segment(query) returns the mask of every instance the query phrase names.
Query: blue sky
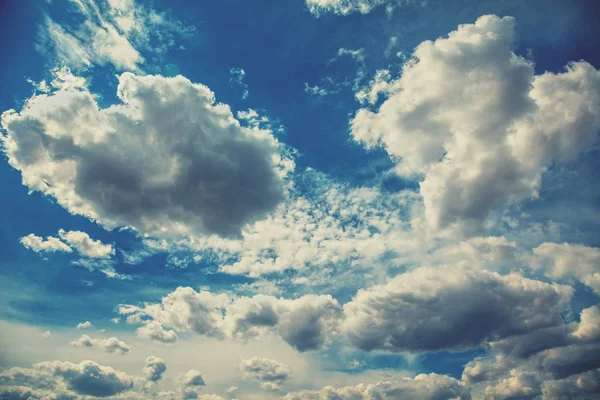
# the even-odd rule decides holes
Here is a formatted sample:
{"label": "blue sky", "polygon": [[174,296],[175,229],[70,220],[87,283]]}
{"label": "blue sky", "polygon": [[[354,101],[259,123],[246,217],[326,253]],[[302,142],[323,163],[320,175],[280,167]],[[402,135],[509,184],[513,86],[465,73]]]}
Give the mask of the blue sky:
{"label": "blue sky", "polygon": [[600,123],[599,8],[595,1],[341,0],[237,1],[29,0],[0,2],[1,193],[0,242],[0,390],[1,398],[338,399],[526,399],[593,398],[600,390],[600,272],[598,142]]}

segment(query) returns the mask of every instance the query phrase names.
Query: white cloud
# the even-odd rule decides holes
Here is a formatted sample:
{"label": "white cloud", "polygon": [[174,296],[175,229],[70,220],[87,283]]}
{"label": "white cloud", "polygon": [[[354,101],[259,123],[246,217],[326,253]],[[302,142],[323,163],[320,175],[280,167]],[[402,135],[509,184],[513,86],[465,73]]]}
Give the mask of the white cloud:
{"label": "white cloud", "polygon": [[71,253],[73,250],[66,244],[59,239],[55,237],[49,236],[45,240],[41,237],[37,236],[33,233],[28,235],[21,238],[20,241],[23,246],[36,252],[62,252]]}
{"label": "white cloud", "polygon": [[513,17],[481,16],[474,24],[461,25],[446,38],[422,42],[404,65],[400,78],[387,84],[388,97],[377,111],[359,109],[351,123],[351,136],[369,148],[382,146],[398,164],[397,172],[406,176],[423,175],[420,190],[424,203],[427,222],[434,231],[469,234],[478,232],[491,212],[509,202],[538,197],[542,174],[551,162],[572,160],[592,144],[600,127],[600,72],[584,61],[569,64],[564,73],[535,75],[533,64],[512,51],[516,37]]}
{"label": "white cloud", "polygon": [[542,268],[545,272],[547,276],[555,280],[567,277],[575,277],[588,286],[592,288],[595,292],[600,294],[600,249],[583,245],[578,245],[566,243],[561,244],[553,243],[544,243],[532,250],[534,255],[532,262],[533,268]]}
{"label": "white cloud", "polygon": [[417,352],[446,350],[465,350],[479,347],[487,342],[563,324],[561,315],[573,293],[572,287],[546,283],[525,278],[518,274],[503,275],[483,270],[441,266],[436,268],[423,267],[398,275],[386,284],[359,291],[352,301],[344,305],[345,320],[342,326],[352,344],[364,350],[384,350],[396,352],[405,351]]}
{"label": "white cloud", "polygon": [[[269,334],[277,334],[293,347],[300,351],[315,350],[324,346],[328,333],[333,330],[341,312],[339,304],[330,296],[307,295],[294,300],[262,295],[232,298],[225,294],[215,294],[205,291],[197,292],[191,288],[180,287],[173,292],[164,297],[160,304],[146,304],[143,308],[127,305],[120,305],[119,314],[126,315],[129,323],[144,324],[137,331],[139,335],[160,341],[167,331],[175,340],[177,332],[193,331],[201,335],[222,339],[231,338],[243,341]],[[163,325],[174,330],[164,331]]]}
{"label": "white cloud", "polygon": [[76,329],[87,329],[92,327],[92,325],[90,321],[86,321],[77,324]]}
{"label": "white cloud", "polygon": [[166,330],[159,322],[155,321],[150,321],[137,329],[136,332],[141,337],[150,339],[154,341],[170,344],[170,343],[174,343],[177,341],[178,337],[175,331],[171,330]]}
{"label": "white cloud", "polygon": [[347,15],[355,13],[367,14],[377,7],[385,5],[387,6],[387,11],[391,12],[396,6],[404,4],[417,3],[413,0],[306,0],[306,4],[310,12],[318,16],[327,13],[332,13],[340,15]]}
{"label": "white cloud", "polygon": [[287,394],[283,400],[318,400],[325,399],[348,400],[371,400],[386,399],[409,400],[417,399],[424,400],[449,399],[457,399],[466,400],[471,398],[467,388],[460,381],[447,376],[435,374],[421,374],[411,379],[407,378],[379,382],[374,384],[361,384],[340,388],[328,386],[316,391],[301,391]]}
{"label": "white cloud", "polygon": [[230,85],[234,85],[242,89],[242,94],[241,99],[245,99],[249,96],[248,85],[244,81],[246,74],[243,68],[235,67],[237,68],[231,68],[229,72],[230,72],[230,80],[229,78]]}
{"label": "white cloud", "polygon": [[59,233],[60,238],[73,248],[74,248],[82,255],[91,258],[109,258],[115,254],[115,250],[111,244],[104,244],[100,241],[91,239],[87,233],[80,231],[65,231],[61,229]]}
{"label": "white cloud", "polygon": [[151,356],[146,359],[146,364],[143,369],[143,372],[149,381],[154,382],[159,381],[162,377],[167,368],[166,364],[164,360],[157,357]]}
{"label": "white cloud", "polygon": [[[226,104],[215,104],[214,94],[205,86],[193,83],[183,77],[139,76],[124,72],[119,78],[118,95],[124,104],[100,109],[94,96],[86,90],[61,90],[50,95],[40,95],[30,98],[19,115],[13,109],[2,114],[2,125],[8,134],[0,137],[10,164],[22,172],[23,182],[33,191],[39,191],[53,197],[70,212],[91,218],[108,228],[130,226],[143,233],[159,235],[175,235],[189,233],[235,235],[247,224],[263,217],[283,199],[284,189],[277,167],[281,159],[278,143],[269,132],[241,127]],[[178,132],[176,141],[171,132]]]}
{"label": "white cloud", "polygon": [[[223,239],[215,237],[188,239],[175,246],[166,242],[146,241],[146,246],[169,251],[179,248],[196,251],[209,257],[217,257],[221,271],[230,274],[245,274],[255,277],[292,270],[305,275],[314,272],[323,274],[322,278],[311,277],[310,284],[337,284],[328,275],[333,274],[336,267],[343,265],[346,272],[350,265],[356,274],[362,268],[394,264],[393,258],[415,251],[425,250],[416,228],[410,232],[409,215],[416,196],[411,192],[395,193],[386,193],[374,188],[353,188],[347,185],[332,182],[320,174],[308,170],[302,177],[303,185],[308,187],[307,194],[291,189],[288,199],[270,216],[244,228],[240,239]],[[356,275],[347,278],[357,283]]]}
{"label": "white cloud", "polygon": [[280,390],[282,386],[289,377],[291,373],[291,368],[285,364],[272,359],[264,358],[256,356],[248,359],[243,359],[240,363],[239,367],[246,379],[254,379],[259,381],[263,389],[268,390]]}
{"label": "white cloud", "polygon": [[162,57],[169,47],[173,47],[178,39],[188,37],[194,33],[194,28],[188,27],[170,17],[167,13],[160,13],[137,3],[133,0],[110,0],[106,4],[98,3],[94,0],[71,0],[71,11],[77,12],[82,19],[77,24],[62,26],[46,15],[44,23],[40,25],[37,46],[38,51],[52,56],[59,65],[65,65],[75,69],[81,69],[98,65],[113,65],[115,69],[122,71],[136,71],[146,62],[140,51],[152,53],[153,59]]}
{"label": "white cloud", "polygon": [[70,343],[73,347],[88,347],[90,348],[95,347],[104,349],[107,353],[115,353],[123,355],[129,352],[130,349],[128,345],[124,342],[115,337],[105,338],[98,338],[94,339],[87,335],[82,335],[79,339]]}

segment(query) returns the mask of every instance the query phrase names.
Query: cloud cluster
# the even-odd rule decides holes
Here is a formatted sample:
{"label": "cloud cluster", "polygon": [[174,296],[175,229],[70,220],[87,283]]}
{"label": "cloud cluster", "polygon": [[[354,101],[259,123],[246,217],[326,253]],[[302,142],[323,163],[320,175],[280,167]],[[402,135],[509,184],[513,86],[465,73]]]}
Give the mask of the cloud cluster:
{"label": "cloud cluster", "polygon": [[[138,379],[107,366],[103,366],[92,361],[83,361],[78,364],[62,361],[48,361],[36,364],[31,368],[11,368],[0,373],[0,383],[3,388],[0,391],[1,395],[16,393],[15,398],[29,398],[24,396],[38,396],[43,399],[61,398],[77,398],[77,395],[84,396],[106,397],[116,395],[133,389]],[[58,397],[50,397],[51,394]]]}
{"label": "cloud cluster", "polygon": [[491,343],[491,354],[471,360],[466,366],[463,372],[462,380],[469,385],[475,393],[481,393],[490,398],[506,399],[511,398],[535,398],[540,395],[545,399],[574,398],[569,394],[580,391],[582,398],[586,398],[598,388],[597,372],[600,367],[600,346],[598,340],[600,336],[600,313],[596,305],[581,311],[580,321],[540,330]]}
{"label": "cloud cluster", "polygon": [[[205,291],[198,292],[188,287],[179,287],[173,292],[164,297],[160,304],[146,304],[143,308],[124,304],[118,308],[119,314],[127,316],[127,322],[143,324],[138,330],[138,335],[145,336],[158,341],[171,342],[176,340],[176,332],[193,331],[201,335],[223,339],[228,338],[244,341],[269,334],[277,335],[299,351],[315,350],[323,347],[330,332],[341,311],[339,304],[329,295],[308,295],[295,299],[286,299],[263,295],[233,298],[225,294],[216,294]],[[163,325],[173,330],[164,330]],[[153,335],[149,331],[158,333]]]}
{"label": "cloud cluster", "polygon": [[363,350],[384,350],[396,352],[405,351],[420,352],[446,350],[463,350],[476,348],[488,342],[535,331],[539,329],[564,325],[561,316],[573,293],[572,287],[550,284],[525,278],[517,273],[502,275],[484,270],[441,266],[436,268],[422,267],[395,277],[386,284],[359,291],[352,301],[344,305],[345,320],[343,326],[352,344]]}
{"label": "cloud cluster", "polygon": [[86,347],[90,348],[95,347],[104,349],[107,353],[115,353],[123,355],[129,352],[130,349],[128,345],[124,342],[115,337],[103,338],[96,338],[94,339],[87,335],[82,335],[79,339],[71,342],[70,344],[75,347]]}
{"label": "cloud cluster", "polygon": [[398,164],[397,172],[405,176],[424,176],[419,188],[425,207],[425,215],[430,227],[435,231],[469,234],[477,233],[493,210],[510,202],[538,196],[542,174],[550,163],[572,160],[592,144],[600,127],[600,72],[584,61],[569,64],[564,73],[535,75],[533,63],[515,54],[513,48],[516,39],[515,24],[513,17],[481,16],[474,24],[461,25],[447,37],[421,43],[403,67],[401,77],[386,84],[387,98],[377,111],[361,108],[351,121],[351,136],[369,148],[382,146]]}
{"label": "cloud cluster", "polygon": [[245,379],[254,379],[260,382],[261,387],[266,390],[280,390],[282,385],[289,377],[291,373],[291,368],[285,364],[272,359],[264,358],[255,356],[241,361],[239,367],[243,373]]}
{"label": "cloud cluster", "polygon": [[409,400],[417,399],[422,400],[453,399],[470,400],[471,397],[468,390],[462,382],[447,376],[435,374],[421,374],[411,379],[403,378],[371,384],[361,384],[339,388],[328,386],[318,390],[293,392],[286,395],[283,400],[318,400],[325,399],[348,400],[373,400],[386,399]]}
{"label": "cloud cluster", "polygon": [[274,209],[284,196],[283,182],[277,166],[281,159],[278,143],[268,131],[241,127],[226,104],[216,104],[213,93],[205,86],[193,83],[183,77],[141,76],[125,73],[119,76],[118,95],[123,104],[101,109],[88,89],[60,90],[49,95],[44,94],[31,97],[19,114],[12,109],[2,114],[2,125],[8,134],[0,136],[9,163],[22,173],[23,183],[31,189],[53,197],[70,212],[88,217],[110,229],[128,225],[142,233],[157,235],[173,235],[194,233],[230,236],[238,234],[245,225],[263,217]]}

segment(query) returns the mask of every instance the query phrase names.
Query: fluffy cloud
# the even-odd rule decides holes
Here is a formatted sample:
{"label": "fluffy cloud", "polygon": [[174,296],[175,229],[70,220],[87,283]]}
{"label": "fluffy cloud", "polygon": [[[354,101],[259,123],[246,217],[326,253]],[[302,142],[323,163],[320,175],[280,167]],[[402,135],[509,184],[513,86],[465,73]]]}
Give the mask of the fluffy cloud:
{"label": "fluffy cloud", "polygon": [[572,288],[528,279],[515,273],[503,276],[490,271],[450,267],[422,267],[395,277],[386,284],[359,291],[352,301],[344,305],[345,322],[343,328],[347,333],[352,344],[364,350],[414,351],[463,350],[477,347],[487,342],[563,324],[560,314],[565,308],[572,295]]}
{"label": "fluffy cloud", "polygon": [[462,382],[447,376],[435,374],[421,374],[412,379],[405,378],[391,381],[380,382],[375,384],[361,384],[340,388],[328,386],[316,391],[303,391],[290,393],[282,399],[287,400],[319,400],[323,399],[350,400],[372,400],[387,399],[408,400],[419,399],[426,400],[449,399],[459,399],[464,400],[471,399],[469,392]]}
{"label": "fluffy cloud", "polygon": [[0,385],[5,386],[21,387],[17,389],[9,389],[19,393],[29,393],[29,396],[40,394],[42,399],[59,399],[77,398],[76,395],[102,397],[113,396],[132,389],[137,379],[110,367],[100,365],[92,361],[83,361],[78,364],[61,361],[49,361],[36,364],[31,368],[11,368],[0,373]]}
{"label": "fluffy cloud", "polygon": [[87,233],[80,231],[65,231],[61,229],[59,233],[60,238],[73,248],[74,248],[83,256],[91,258],[107,258],[115,254],[115,250],[111,244],[104,244],[100,241],[91,239]]}
{"label": "fluffy cloud", "polygon": [[564,73],[535,75],[533,63],[512,52],[516,37],[513,17],[481,16],[474,24],[461,25],[446,38],[422,42],[404,67],[400,78],[389,83],[386,89],[388,97],[377,111],[359,109],[351,123],[351,136],[369,148],[382,146],[398,164],[397,172],[405,176],[423,175],[420,190],[425,206],[425,218],[434,231],[455,231],[465,234],[478,232],[492,210],[509,202],[538,196],[542,174],[551,162],[572,160],[592,144],[600,127],[600,72],[584,61],[569,64]]}
{"label": "fluffy cloud", "polygon": [[547,276],[553,279],[559,279],[567,277],[575,277],[588,286],[592,288],[595,292],[600,294],[600,249],[581,245],[548,243],[544,243],[533,250],[534,258],[532,266],[544,269]]}
{"label": "fluffy cloud", "polygon": [[143,308],[127,305],[119,306],[119,313],[127,316],[127,322],[145,324],[137,330],[139,335],[154,338],[150,335],[145,335],[146,329],[164,332],[163,325],[172,328],[174,337],[176,332],[193,331],[202,335],[218,338],[231,338],[243,341],[268,334],[277,334],[293,347],[300,351],[320,349],[325,343],[328,332],[332,331],[341,313],[340,305],[329,295],[308,295],[292,300],[263,295],[232,298],[225,294],[215,294],[205,291],[198,292],[188,287],[179,287],[173,292],[164,297],[160,304],[146,304]]}
{"label": "fluffy cloud", "polygon": [[110,228],[130,226],[143,233],[158,235],[173,235],[189,233],[236,235],[244,225],[261,218],[273,210],[283,197],[284,190],[280,172],[277,166],[281,159],[278,143],[269,131],[241,127],[226,104],[215,104],[214,94],[205,86],[193,83],[183,77],[139,76],[126,72],[119,76],[118,95],[123,104],[100,109],[94,96],[86,90],[60,90],[50,95],[37,95],[28,100],[20,113],[10,110],[2,114],[2,125],[8,134],[0,137],[10,164],[22,173],[23,183],[31,189],[51,196],[72,213],[86,216]]}
{"label": "fluffy cloud", "polygon": [[181,382],[184,386],[204,386],[206,385],[204,380],[200,372],[195,370],[190,370],[182,377]]}
{"label": "fluffy cloud", "polygon": [[274,360],[255,356],[249,359],[245,359],[240,362],[239,368],[244,374],[244,378],[249,379],[254,379],[259,381],[263,389],[270,390],[280,390],[283,383],[288,379],[291,372],[291,368],[285,364]]}
{"label": "fluffy cloud", "polygon": [[146,363],[144,369],[143,367],[143,372],[149,381],[155,382],[159,381],[162,377],[163,373],[165,372],[167,368],[166,364],[164,360],[157,357],[151,356],[146,359]]}
{"label": "fluffy cloud", "polygon": [[346,15],[354,13],[368,14],[371,11],[378,6],[387,5],[389,12],[397,5],[416,2],[413,0],[306,0],[306,4],[310,12],[318,16],[325,13],[332,13],[340,15]]}
{"label": "fluffy cloud", "polygon": [[62,252],[71,253],[73,250],[66,244],[59,239],[51,236],[47,237],[45,240],[41,237],[37,236],[34,234],[30,234],[19,239],[23,246],[36,252]]}
{"label": "fluffy cloud", "polygon": [[92,325],[90,321],[87,321],[79,323],[76,325],[76,329],[87,329],[92,327]]}
{"label": "fluffy cloud", "polygon": [[153,341],[169,344],[177,342],[178,337],[175,331],[165,329],[159,322],[155,321],[150,321],[137,329],[136,331],[138,336],[143,338],[147,338]]}
{"label": "fluffy cloud", "polygon": [[71,342],[71,345],[77,347],[96,347],[104,349],[107,353],[115,353],[123,355],[129,352],[130,349],[128,345],[124,342],[115,337],[105,338],[98,338],[94,339],[87,335],[83,335],[77,340]]}

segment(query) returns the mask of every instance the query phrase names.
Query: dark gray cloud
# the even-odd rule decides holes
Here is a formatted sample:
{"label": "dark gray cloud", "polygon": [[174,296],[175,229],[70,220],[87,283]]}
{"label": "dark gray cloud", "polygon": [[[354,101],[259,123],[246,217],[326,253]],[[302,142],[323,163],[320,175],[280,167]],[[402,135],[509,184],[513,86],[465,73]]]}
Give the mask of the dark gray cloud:
{"label": "dark gray cloud", "polygon": [[416,352],[445,350],[464,350],[478,347],[488,342],[534,331],[538,329],[563,325],[561,314],[572,295],[571,287],[531,280],[515,273],[503,276],[493,272],[452,267],[441,267],[435,268],[423,267],[394,277],[388,284],[359,291],[355,298],[344,306],[345,320],[343,327],[352,344],[363,350],[411,351]]}
{"label": "dark gray cloud", "polygon": [[183,77],[141,76],[125,73],[119,76],[118,94],[123,104],[100,110],[93,95],[85,89],[61,90],[49,95],[33,96],[19,114],[12,110],[2,114],[2,125],[8,134],[1,137],[10,165],[21,171],[24,185],[53,197],[70,212],[94,219],[107,227],[130,226],[143,233],[168,236],[189,233],[214,234],[225,236],[237,235],[246,224],[261,218],[274,209],[284,196],[283,182],[277,165],[281,159],[277,142],[269,131],[241,127],[227,105],[215,103],[214,94],[205,86],[193,83]]}
{"label": "dark gray cloud", "polygon": [[[8,386],[20,386],[28,389],[18,390],[14,393],[30,391],[44,393],[44,398],[74,398],[78,395],[101,397],[109,397],[133,389],[137,379],[107,366],[103,366],[92,361],[83,361],[78,364],[62,361],[49,361],[36,364],[31,368],[12,368],[0,373],[0,384]],[[49,397],[50,393],[57,397]]]}

